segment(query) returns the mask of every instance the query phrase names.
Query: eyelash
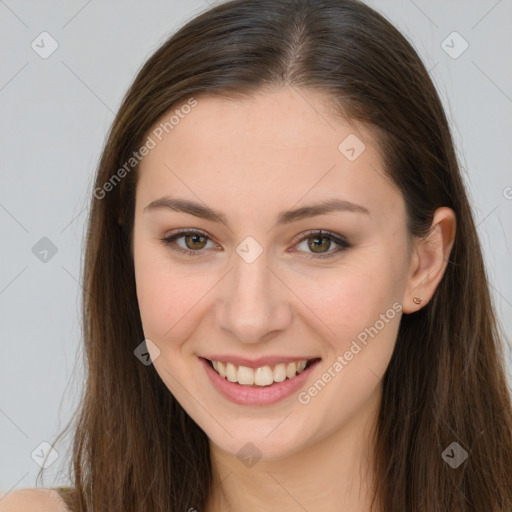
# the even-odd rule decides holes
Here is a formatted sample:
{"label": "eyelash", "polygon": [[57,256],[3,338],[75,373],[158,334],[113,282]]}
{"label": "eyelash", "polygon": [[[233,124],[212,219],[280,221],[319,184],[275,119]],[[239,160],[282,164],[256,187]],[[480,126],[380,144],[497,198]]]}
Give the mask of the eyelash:
{"label": "eyelash", "polygon": [[[339,245],[337,249],[328,253],[318,254],[311,253],[307,258],[314,259],[322,259],[329,258],[342,251],[351,247],[351,245],[347,240],[340,236],[328,231],[317,230],[307,232],[297,243],[297,245],[310,238],[316,238],[327,239]],[[209,240],[211,239],[204,233],[200,231],[182,229],[169,236],[160,239],[164,245],[169,247],[174,251],[193,256],[201,256],[202,249],[195,251],[184,249],[178,246],[173,246],[175,241],[188,235],[198,235]]]}

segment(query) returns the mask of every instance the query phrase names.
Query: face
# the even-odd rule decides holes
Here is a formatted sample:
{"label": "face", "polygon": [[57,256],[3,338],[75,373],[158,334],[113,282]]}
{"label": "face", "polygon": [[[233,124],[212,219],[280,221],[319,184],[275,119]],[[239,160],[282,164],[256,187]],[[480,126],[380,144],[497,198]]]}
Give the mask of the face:
{"label": "face", "polygon": [[[248,443],[255,445],[264,459],[277,459],[292,455],[355,425],[379,396],[381,381],[393,351],[406,290],[411,259],[404,200],[384,174],[381,154],[370,132],[362,126],[355,127],[333,114],[327,99],[316,93],[283,88],[247,99],[230,100],[218,97],[196,97],[197,104],[164,136],[154,137],[156,145],[142,161],[137,188],[133,246],[137,294],[145,337],[149,340],[154,367],[167,387],[214,444],[225,452],[235,454]],[[336,200],[341,209],[319,212],[302,208]],[[219,359],[230,366],[224,379],[205,361]],[[317,361],[296,375],[292,361],[313,360]],[[176,204],[178,200],[199,204],[186,212]],[[256,378],[256,385],[242,384]]]}

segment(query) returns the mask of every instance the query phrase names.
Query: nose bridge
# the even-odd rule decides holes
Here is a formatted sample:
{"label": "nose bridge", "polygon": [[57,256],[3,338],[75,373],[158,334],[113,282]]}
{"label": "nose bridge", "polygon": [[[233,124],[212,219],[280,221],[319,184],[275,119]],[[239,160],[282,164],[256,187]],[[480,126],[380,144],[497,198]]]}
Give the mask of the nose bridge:
{"label": "nose bridge", "polygon": [[264,251],[255,259],[247,258],[243,251],[244,247],[242,243],[233,258],[234,269],[229,275],[224,298],[220,306],[221,310],[218,315],[219,324],[222,329],[229,330],[238,341],[248,343],[257,343],[270,332],[286,329],[291,317],[289,305],[286,300],[286,296],[283,285],[270,269],[268,254]]}

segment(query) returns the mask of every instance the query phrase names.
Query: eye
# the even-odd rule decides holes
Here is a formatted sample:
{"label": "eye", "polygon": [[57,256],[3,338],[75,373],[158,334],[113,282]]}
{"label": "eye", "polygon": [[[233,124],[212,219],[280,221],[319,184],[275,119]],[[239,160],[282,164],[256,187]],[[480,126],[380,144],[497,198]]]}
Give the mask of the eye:
{"label": "eye", "polygon": [[[178,252],[193,256],[199,256],[201,249],[205,248],[206,242],[209,238],[207,235],[199,231],[189,230],[180,230],[172,235],[162,238],[161,240],[165,245]],[[185,247],[180,246],[176,241],[180,239],[184,239]]]}
{"label": "eye", "polygon": [[[328,258],[352,246],[350,244],[343,236],[329,232],[318,230],[320,231],[310,231],[300,239],[298,246],[302,243],[306,242],[307,248],[312,250],[312,254],[307,256],[309,258]],[[333,251],[324,251],[323,249],[330,248],[333,243],[339,246]]]}
{"label": "eye", "polygon": [[[304,242],[308,242],[307,247],[313,251],[307,258],[325,258],[330,257],[339,252],[351,247],[348,241],[342,236],[329,232],[318,230],[320,231],[310,231],[300,239],[298,245]],[[184,229],[160,240],[167,246],[173,250],[185,254],[193,256],[201,255],[202,251],[206,246],[209,237],[205,233],[194,230],[188,230]],[[333,251],[326,251],[323,249],[329,249],[333,243],[339,246]],[[181,246],[176,242],[181,239],[184,239],[185,247]]]}

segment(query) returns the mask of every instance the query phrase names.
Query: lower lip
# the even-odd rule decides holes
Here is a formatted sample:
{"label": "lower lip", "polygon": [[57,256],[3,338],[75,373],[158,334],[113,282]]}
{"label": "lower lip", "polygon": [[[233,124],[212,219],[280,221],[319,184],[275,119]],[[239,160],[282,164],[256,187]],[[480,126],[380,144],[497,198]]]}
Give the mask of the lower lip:
{"label": "lower lip", "polygon": [[222,377],[212,368],[206,359],[200,358],[203,365],[210,380],[219,393],[234,403],[242,405],[252,405],[261,406],[273,404],[291,395],[303,386],[310,374],[312,369],[321,361],[317,360],[302,372],[291,379],[286,379],[280,383],[275,382],[269,386],[259,387],[254,387],[233,383]]}

